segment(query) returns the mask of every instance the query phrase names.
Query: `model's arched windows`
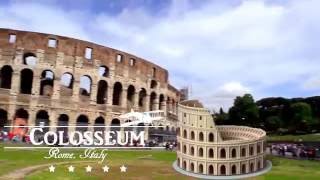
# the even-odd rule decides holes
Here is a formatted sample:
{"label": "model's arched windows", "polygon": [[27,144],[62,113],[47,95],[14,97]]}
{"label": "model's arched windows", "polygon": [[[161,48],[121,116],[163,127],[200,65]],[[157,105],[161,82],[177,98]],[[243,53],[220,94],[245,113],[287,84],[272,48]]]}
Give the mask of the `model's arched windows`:
{"label": "model's arched windows", "polygon": [[198,155],[199,157],[203,157],[203,148],[199,148]]}
{"label": "model's arched windows", "polygon": [[183,132],[183,136],[186,140],[187,136],[187,130],[184,130]]}
{"label": "model's arched windows", "polygon": [[221,165],[220,168],[220,175],[226,175],[226,167],[223,165]]}
{"label": "model's arched windows", "polygon": [[204,136],[203,132],[200,132],[199,135],[199,141],[204,141]]}
{"label": "model's arched windows", "polygon": [[194,167],[194,163],[190,163],[190,171],[193,172],[195,171]]}
{"label": "model's arched windows", "polygon": [[199,173],[203,173],[203,165],[201,164],[199,164],[199,170],[198,168],[199,172]]}
{"label": "model's arched windows", "polygon": [[187,149],[186,145],[185,144],[183,147],[183,153],[185,153],[186,155]]}
{"label": "model's arched windows", "polygon": [[209,158],[213,158],[214,157],[214,153],[213,149],[209,149]]}
{"label": "model's arched windows", "polygon": [[254,154],[254,150],[253,146],[250,146],[250,150],[248,151],[250,151],[250,155],[253,155]]}
{"label": "model's arched windows", "polygon": [[214,174],[214,170],[213,165],[209,165],[208,171],[210,175],[213,175]]}
{"label": "model's arched windows", "polygon": [[232,149],[231,153],[231,157],[234,158],[236,157],[236,149]]}
{"label": "model's arched windows", "polygon": [[245,157],[246,155],[246,150],[247,149],[243,148],[241,150],[241,157]]}
{"label": "model's arched windows", "polygon": [[241,173],[244,174],[246,173],[246,165],[244,164],[242,164],[241,169]]}
{"label": "model's arched windows", "polygon": [[236,173],[236,166],[234,165],[232,165],[231,172],[232,175],[235,175]]}
{"label": "model's arched windows", "polygon": [[194,131],[191,131],[191,140],[195,140],[195,135]]}
{"label": "model's arched windows", "polygon": [[214,142],[214,134],[213,133],[209,133],[209,142]]}
{"label": "model's arched windows", "polygon": [[191,147],[190,151],[190,155],[194,156],[194,147]]}
{"label": "model's arched windows", "polygon": [[226,158],[226,152],[224,148],[223,147],[220,151],[220,158]]}

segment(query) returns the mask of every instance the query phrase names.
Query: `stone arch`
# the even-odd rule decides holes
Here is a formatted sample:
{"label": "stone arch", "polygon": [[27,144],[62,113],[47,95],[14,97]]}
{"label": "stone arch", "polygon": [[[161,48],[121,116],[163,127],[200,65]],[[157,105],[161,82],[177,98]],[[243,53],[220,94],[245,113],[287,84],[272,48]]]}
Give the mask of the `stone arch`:
{"label": "stone arch", "polygon": [[155,92],[152,92],[150,95],[150,102],[149,106],[150,104],[149,110],[151,111],[156,110],[155,107],[155,106],[157,95]]}
{"label": "stone arch", "polygon": [[237,172],[236,165],[232,165],[231,170],[231,174],[233,175],[237,174]]}
{"label": "stone arch", "polygon": [[251,161],[250,166],[250,172],[254,172],[254,165]]}
{"label": "stone arch", "polygon": [[113,87],[113,94],[112,105],[116,105],[120,106],[121,104],[122,92],[123,88],[121,83],[120,82],[116,82]]}
{"label": "stone arch", "polygon": [[20,93],[25,94],[31,94],[32,92],[33,75],[33,71],[27,68],[26,68],[22,70],[20,74]]}
{"label": "stone arch", "polygon": [[72,74],[68,72],[67,72],[63,74],[60,79],[60,95],[63,96],[72,96],[73,92],[73,88],[74,78]]}
{"label": "stone arch", "polygon": [[193,172],[195,171],[194,164],[192,161],[190,164],[190,171]]}
{"label": "stone arch", "polygon": [[41,73],[40,90],[40,95],[49,96],[49,97],[52,96],[53,92],[54,80],[54,73],[50,70],[45,70]]}
{"label": "stone arch", "polygon": [[245,174],[246,172],[246,164],[242,164],[241,167],[241,174]]}
{"label": "stone arch", "polygon": [[252,156],[254,154],[254,150],[253,146],[250,146],[249,151],[250,156]]}
{"label": "stone arch", "polygon": [[214,169],[213,165],[209,165],[208,170],[208,174],[213,175],[214,173]]}
{"label": "stone arch", "polygon": [[243,148],[241,148],[241,157],[245,157],[246,155],[246,150],[243,146]]}
{"label": "stone arch", "polygon": [[190,155],[194,156],[194,153],[195,151],[193,146],[191,146],[190,151]]}
{"label": "stone arch", "polygon": [[194,131],[191,131],[191,138],[190,136],[191,140],[195,140],[195,135]]}
{"label": "stone arch", "polygon": [[34,66],[36,65],[38,60],[35,54],[30,52],[26,52],[28,53],[24,53],[23,58],[23,64],[27,65]]}
{"label": "stone arch", "polygon": [[80,77],[80,84],[79,88],[80,86],[79,92],[80,90],[79,94],[82,96],[90,96],[91,92],[92,80],[90,76],[88,75],[84,75]]}
{"label": "stone arch", "polygon": [[226,169],[225,165],[221,165],[220,168],[220,175],[226,175]]}
{"label": "stone arch", "polygon": [[236,158],[237,154],[236,156],[236,149],[234,147],[231,151],[231,156],[232,158]]}
{"label": "stone arch", "polygon": [[49,115],[47,111],[45,110],[39,110],[36,115],[35,125],[40,127],[44,126],[48,126],[47,127],[43,127],[43,132],[39,132],[38,130],[36,134],[35,132],[35,137],[38,137],[36,138],[41,139],[44,135],[45,133],[49,131],[49,127],[48,127],[50,124]]}
{"label": "stone arch", "polygon": [[184,130],[183,133],[183,138],[187,139],[187,130]]}
{"label": "stone arch", "polygon": [[76,130],[80,132],[84,132],[87,131],[88,127],[87,128],[89,121],[89,120],[87,116],[82,114],[78,116],[76,123]]}
{"label": "stone arch", "polygon": [[203,132],[200,132],[199,135],[199,141],[204,141],[204,136]]}
{"label": "stone arch", "polygon": [[[100,127],[101,126],[105,126],[105,119],[101,116],[100,116],[96,118],[95,121],[94,127],[95,125],[94,130],[95,131],[104,131],[105,129],[105,127]],[[99,127],[95,127],[98,126],[99,126]]]}
{"label": "stone arch", "polygon": [[214,142],[214,135],[211,131],[209,134],[209,142]]}
{"label": "stone arch", "polygon": [[157,83],[158,85],[157,81],[153,80],[151,80],[150,87],[152,89],[158,88],[157,87]]}
{"label": "stone arch", "polygon": [[211,148],[210,147],[208,155],[209,157],[210,158],[214,158],[214,150]]}
{"label": "stone arch", "polygon": [[198,155],[199,157],[203,157],[203,153],[204,155],[203,150],[204,152],[203,148],[199,148],[198,151]]}
{"label": "stone arch", "polygon": [[166,110],[164,109],[165,105],[165,98],[163,94],[160,94],[159,99],[159,110]]}
{"label": "stone arch", "polygon": [[1,81],[0,87],[6,89],[11,89],[12,75],[13,71],[11,66],[7,65],[6,65],[2,67],[0,73],[0,83]]}
{"label": "stone arch", "polygon": [[176,132],[177,136],[180,136],[180,127],[177,127]]}
{"label": "stone arch", "polygon": [[120,131],[120,120],[116,118],[114,119],[112,119],[110,126],[111,126],[110,129],[110,131],[114,131],[115,133],[116,134],[112,134],[112,139],[116,139],[117,137],[117,131]]}
{"label": "stone arch", "polygon": [[8,131],[8,128],[3,127],[7,125],[8,125],[8,114],[6,110],[0,109],[0,131],[4,130],[7,131]]}
{"label": "stone arch", "polygon": [[140,110],[145,110],[146,106],[145,108],[146,105],[146,101],[147,97],[146,99],[147,95],[146,90],[143,88],[142,88],[139,93],[139,106]]}
{"label": "stone arch", "polygon": [[183,161],[183,166],[182,167],[185,171],[187,167],[186,161]]}
{"label": "stone arch", "polygon": [[260,144],[257,144],[257,154],[261,153],[261,148]]}
{"label": "stone arch", "polygon": [[65,126],[65,127],[57,127],[57,131],[63,131],[63,135],[66,139],[68,136],[68,127],[67,128],[66,125],[67,127],[69,123],[69,116],[66,114],[60,114],[60,116],[58,118],[58,126]]}
{"label": "stone arch", "polygon": [[96,99],[97,97],[97,104],[106,104],[107,102],[107,101],[108,85],[106,81],[104,80],[100,80],[98,83],[98,88],[97,95]]}
{"label": "stone arch", "polygon": [[98,72],[101,77],[109,77],[109,68],[106,66],[102,65],[98,68]]}
{"label": "stone arch", "polygon": [[204,171],[203,164],[199,164],[198,171],[200,173],[204,173]]}
{"label": "stone arch", "polygon": [[186,145],[183,145],[183,153],[186,154],[187,153],[187,149]]}
{"label": "stone arch", "polygon": [[135,87],[133,85],[129,85],[128,89],[127,90],[127,108],[130,109],[134,107],[134,103],[135,95],[136,91],[135,93]]}
{"label": "stone arch", "polygon": [[220,151],[220,158],[226,158],[226,151],[223,147]]}

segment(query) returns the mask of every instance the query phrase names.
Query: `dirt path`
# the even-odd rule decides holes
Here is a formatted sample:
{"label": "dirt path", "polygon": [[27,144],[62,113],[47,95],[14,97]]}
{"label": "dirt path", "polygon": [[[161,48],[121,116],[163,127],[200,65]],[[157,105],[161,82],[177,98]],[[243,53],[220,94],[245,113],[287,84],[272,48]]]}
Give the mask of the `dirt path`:
{"label": "dirt path", "polygon": [[72,164],[81,162],[82,163],[93,163],[96,161],[75,161],[73,162],[62,162],[58,163],[44,164],[36,165],[23,168],[14,170],[9,173],[8,173],[4,175],[0,176],[0,180],[18,180],[23,179],[28,175],[38,170],[45,168],[47,168],[52,165],[56,165],[54,166],[61,165]]}

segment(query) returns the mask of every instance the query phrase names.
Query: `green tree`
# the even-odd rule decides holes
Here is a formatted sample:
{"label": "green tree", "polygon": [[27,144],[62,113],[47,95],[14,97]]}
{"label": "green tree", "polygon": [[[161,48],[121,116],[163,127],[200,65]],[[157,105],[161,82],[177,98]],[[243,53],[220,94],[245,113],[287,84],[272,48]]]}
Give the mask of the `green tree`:
{"label": "green tree", "polygon": [[266,119],[265,126],[266,130],[271,131],[276,131],[279,127],[280,129],[281,123],[281,119],[277,116],[270,116]]}
{"label": "green tree", "polygon": [[316,124],[316,122],[313,118],[312,115],[312,111],[310,105],[306,103],[302,102],[299,102],[292,104],[290,107],[292,113],[292,117],[289,124],[289,129],[292,131],[301,130],[305,131],[309,131],[312,129],[312,125]]}
{"label": "green tree", "polygon": [[259,112],[258,107],[255,103],[253,97],[249,94],[245,94],[244,96],[240,97],[241,96],[236,97],[236,98],[233,105],[234,106],[229,109],[229,120],[230,124],[243,125],[247,125],[256,127],[260,126],[259,116]]}

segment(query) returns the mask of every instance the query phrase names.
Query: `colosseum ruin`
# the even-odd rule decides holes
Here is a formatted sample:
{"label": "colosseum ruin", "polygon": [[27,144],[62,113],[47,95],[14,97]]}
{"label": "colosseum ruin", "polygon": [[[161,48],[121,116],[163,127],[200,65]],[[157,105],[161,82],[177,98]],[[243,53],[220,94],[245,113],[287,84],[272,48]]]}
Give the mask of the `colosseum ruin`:
{"label": "colosseum ruin", "polygon": [[216,126],[212,116],[208,110],[204,108],[200,102],[196,100],[186,100],[178,104],[178,116],[179,124],[177,128],[177,138],[178,142],[177,159],[174,165],[175,170],[187,175],[208,179],[211,177],[224,176],[236,176],[258,172],[264,169],[267,163],[265,159],[266,139],[266,134],[264,130],[242,126]]}
{"label": "colosseum ruin", "polygon": [[[51,126],[50,130],[57,130],[56,126],[71,126],[69,127],[60,127],[66,132],[84,128],[76,126],[95,125],[118,126],[124,122],[117,118],[120,114],[128,112],[132,109],[139,111],[164,110],[166,119],[165,128],[157,130],[175,134],[175,129],[177,122],[177,103],[180,97],[179,91],[168,83],[168,71],[157,65],[131,54],[85,41],[55,35],[6,29],[0,29],[0,130],[9,125],[21,126],[20,127],[7,129],[15,134],[24,135],[28,130],[22,126],[42,125]],[[86,130],[94,130],[93,127],[85,127]]]}

